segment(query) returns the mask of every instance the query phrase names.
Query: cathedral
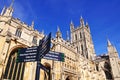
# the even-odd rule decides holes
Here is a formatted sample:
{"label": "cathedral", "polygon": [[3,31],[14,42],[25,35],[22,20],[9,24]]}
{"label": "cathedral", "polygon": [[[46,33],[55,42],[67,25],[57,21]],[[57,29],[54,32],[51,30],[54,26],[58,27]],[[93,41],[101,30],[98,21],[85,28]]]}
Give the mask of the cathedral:
{"label": "cathedral", "polygon": [[[64,62],[51,60],[46,59],[42,59],[41,62],[44,66],[50,70],[50,72],[48,75],[44,70],[40,69],[40,79],[38,80],[120,80],[120,61],[118,53],[114,45],[111,44],[110,40],[107,41],[107,50],[108,50],[107,54],[105,54],[97,56],[95,52],[89,25],[88,22],[84,23],[84,20],[81,16],[80,21],[80,25],[76,27],[72,21],[70,23],[70,36],[71,36],[70,40],[65,40],[62,38],[62,34],[59,27],[58,28],[55,35],[56,37],[51,39],[51,51],[61,52],[64,53],[65,57],[65,61]],[[34,29],[34,22],[31,23],[31,25],[28,25],[23,22],[17,18],[14,18],[13,15],[14,10],[13,9],[13,3],[11,3],[11,5],[2,9],[0,16],[0,80],[35,80],[36,72],[36,68],[37,62],[26,62],[16,63],[17,53],[18,53],[18,49],[25,48],[33,46],[38,46],[39,44],[39,40],[40,40],[46,35],[42,32],[40,32]]]}

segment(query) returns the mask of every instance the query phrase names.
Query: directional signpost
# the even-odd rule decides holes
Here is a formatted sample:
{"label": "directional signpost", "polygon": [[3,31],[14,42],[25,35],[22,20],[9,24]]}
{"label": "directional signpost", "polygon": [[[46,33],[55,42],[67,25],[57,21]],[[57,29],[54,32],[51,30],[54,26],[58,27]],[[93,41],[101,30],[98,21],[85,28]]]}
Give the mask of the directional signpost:
{"label": "directional signpost", "polygon": [[[16,62],[32,62],[37,61],[37,65],[36,72],[35,80],[39,80],[40,74],[40,68],[47,72],[49,74],[50,72],[50,70],[45,67],[45,66],[41,64],[41,60],[42,58],[52,60],[60,61],[64,62],[64,54],[59,52],[54,52],[50,51],[51,37],[51,32],[49,35],[45,37],[41,40],[40,39],[39,46],[35,46],[27,48],[24,48],[18,49],[17,57]],[[49,76],[48,74],[49,78],[50,78],[50,74]]]}
{"label": "directional signpost", "polygon": [[60,61],[64,62],[64,53],[59,52],[49,51],[49,53],[48,53],[42,58],[50,60]]}
{"label": "directional signpost", "polygon": [[[37,61],[36,75],[35,80],[39,80],[40,73],[41,63],[41,59],[50,51],[51,37],[51,33],[46,37],[45,37],[41,40],[40,41],[38,51],[39,49],[38,56],[38,60],[40,61]],[[45,67],[45,66],[44,65],[44,67]]]}
{"label": "directional signpost", "polygon": [[17,57],[16,62],[30,62],[37,61],[37,58],[38,46],[33,46],[35,47],[26,48],[18,49]]}

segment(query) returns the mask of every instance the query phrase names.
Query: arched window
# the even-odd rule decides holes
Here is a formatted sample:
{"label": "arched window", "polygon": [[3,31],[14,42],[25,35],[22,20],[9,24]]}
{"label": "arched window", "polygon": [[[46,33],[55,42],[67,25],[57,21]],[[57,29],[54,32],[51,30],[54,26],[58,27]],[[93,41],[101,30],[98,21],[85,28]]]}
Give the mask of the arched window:
{"label": "arched window", "polygon": [[106,77],[106,79],[108,79],[112,80],[113,79],[112,76],[110,63],[106,62],[104,64],[104,70]]}
{"label": "arched window", "polygon": [[17,50],[16,50],[12,52],[9,57],[8,60],[5,70],[4,77],[3,76],[4,79],[17,80],[23,80],[23,77],[24,73],[25,63],[16,63],[17,54]]}
{"label": "arched window", "polygon": [[83,52],[83,45],[81,45],[81,49]]}
{"label": "arched window", "polygon": [[17,28],[15,35],[15,36],[20,37],[21,37],[22,32],[21,28]]}
{"label": "arched window", "polygon": [[99,64],[96,64],[96,70],[99,71]]}
{"label": "arched window", "polygon": [[32,42],[32,43],[37,44],[37,38],[38,37],[34,36]]}
{"label": "arched window", "polygon": [[84,56],[83,49],[83,45],[81,45],[81,49],[82,53],[81,52],[82,56]]}
{"label": "arched window", "polygon": [[79,49],[77,45],[77,51],[79,54]]}
{"label": "arched window", "polygon": [[80,38],[82,38],[82,35],[80,31]]}
{"label": "arched window", "polygon": [[73,76],[69,76],[64,80],[73,80],[72,77]]}
{"label": "arched window", "polygon": [[75,34],[75,40],[77,40],[77,34]]}

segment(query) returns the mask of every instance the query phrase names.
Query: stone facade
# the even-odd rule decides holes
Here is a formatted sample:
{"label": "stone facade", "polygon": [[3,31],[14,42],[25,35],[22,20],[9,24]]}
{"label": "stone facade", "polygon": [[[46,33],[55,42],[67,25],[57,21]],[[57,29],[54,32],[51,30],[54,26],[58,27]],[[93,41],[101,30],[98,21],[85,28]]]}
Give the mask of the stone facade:
{"label": "stone facade", "polygon": [[[40,80],[48,80],[48,78],[51,80],[120,80],[120,60],[117,51],[113,45],[111,44],[109,40],[108,41],[108,55],[96,56],[92,39],[88,23],[84,24],[84,20],[81,16],[80,23],[81,25],[76,28],[75,28],[73,23],[72,20],[70,24],[71,36],[71,40],[67,40],[67,41],[63,39],[59,27],[56,33],[56,38],[52,38],[51,40],[52,44],[51,51],[61,52],[65,54],[65,62],[56,61],[52,60],[42,59],[42,61],[41,61],[43,65],[50,69],[50,77],[49,77],[47,73],[41,69],[40,72]],[[16,61],[17,53],[18,49],[23,48],[40,45],[39,44],[39,40],[40,40],[46,35],[36,30],[34,30],[34,21],[30,26],[21,21],[17,18],[14,18],[12,15],[13,12],[12,3],[8,8],[4,7],[1,13],[0,18],[0,79],[3,80],[9,79],[10,80],[35,80],[36,66],[36,62],[16,63]]]}

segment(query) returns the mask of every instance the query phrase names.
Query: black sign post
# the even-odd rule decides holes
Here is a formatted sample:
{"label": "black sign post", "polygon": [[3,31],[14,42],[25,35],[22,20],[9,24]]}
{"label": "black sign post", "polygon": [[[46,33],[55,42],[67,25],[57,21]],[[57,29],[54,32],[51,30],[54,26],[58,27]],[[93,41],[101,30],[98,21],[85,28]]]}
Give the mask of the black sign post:
{"label": "black sign post", "polygon": [[64,54],[59,52],[54,52],[50,51],[51,37],[51,33],[46,37],[44,37],[41,41],[40,39],[39,46],[34,46],[32,47],[19,49],[18,52],[16,62],[30,62],[37,61],[37,65],[36,70],[35,80],[39,80],[40,76],[40,68],[47,72],[49,80],[50,78],[50,69],[46,68],[45,66],[41,64],[41,59],[43,58],[47,59],[60,61],[64,62]]}
{"label": "black sign post", "polygon": [[[40,76],[40,72],[41,64],[41,59],[50,51],[51,37],[51,33],[46,37],[45,37],[41,40],[40,41],[38,51],[39,49],[38,58],[36,70],[36,75],[35,80],[39,80]],[[45,67],[44,65],[43,67]]]}

